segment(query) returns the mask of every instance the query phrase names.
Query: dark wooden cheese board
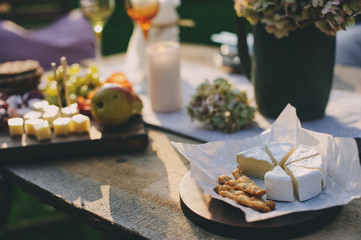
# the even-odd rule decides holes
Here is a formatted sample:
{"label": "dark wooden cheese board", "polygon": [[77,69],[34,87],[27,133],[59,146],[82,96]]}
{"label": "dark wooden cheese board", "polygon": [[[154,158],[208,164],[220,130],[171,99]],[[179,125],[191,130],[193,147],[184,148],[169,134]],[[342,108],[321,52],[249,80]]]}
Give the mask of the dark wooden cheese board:
{"label": "dark wooden cheese board", "polygon": [[38,141],[35,137],[23,135],[18,137],[10,137],[7,127],[0,130],[0,164],[25,163],[30,163],[36,161],[50,161],[59,159],[63,159],[75,157],[92,156],[119,153],[139,152],[145,150],[148,145],[148,136],[141,115],[135,115],[125,124],[121,126],[112,128],[102,128],[93,121],[89,132],[80,134],[74,133],[64,136],[57,136],[53,134],[51,139],[47,141]]}

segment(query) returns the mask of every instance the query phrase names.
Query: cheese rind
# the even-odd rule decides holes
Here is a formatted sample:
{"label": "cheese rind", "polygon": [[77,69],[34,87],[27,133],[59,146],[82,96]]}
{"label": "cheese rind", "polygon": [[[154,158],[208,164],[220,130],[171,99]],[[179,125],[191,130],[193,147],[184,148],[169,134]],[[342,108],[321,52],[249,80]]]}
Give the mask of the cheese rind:
{"label": "cheese rind", "polygon": [[300,145],[290,157],[285,161],[284,166],[286,166],[294,162],[303,160],[319,154],[313,147],[305,145]]}
{"label": "cheese rind", "polygon": [[311,169],[315,169],[320,171],[322,176],[322,188],[324,188],[326,186],[327,182],[327,173],[324,165],[322,156],[319,153],[318,155],[298,161],[293,162],[289,165],[295,166],[299,166]]}
{"label": "cheese rind", "polygon": [[280,201],[286,201],[291,202],[295,200],[294,196],[293,185],[291,177],[279,166],[276,166],[273,170],[266,173],[264,177],[265,179],[265,185],[267,198],[270,199]]}
{"label": "cheese rind", "polygon": [[299,166],[289,165],[285,167],[285,171],[291,176],[293,184],[294,193],[296,197],[299,201],[305,201],[318,195],[322,190],[322,184],[321,186],[322,176],[320,170],[306,168]]}
{"label": "cheese rind", "polygon": [[268,153],[275,165],[278,165],[282,167],[284,164],[284,163],[295,150],[295,148],[294,144],[290,143],[270,143],[265,145],[265,149],[267,153]]}
{"label": "cheese rind", "polygon": [[9,119],[8,120],[8,125],[10,136],[21,136],[23,134],[23,130],[24,120],[21,118],[11,118]]}
{"label": "cheese rind", "polygon": [[266,172],[271,171],[274,167],[274,165],[271,159],[267,153],[259,146],[245,150],[237,154],[237,160],[239,169],[246,174],[252,177],[263,178]]}

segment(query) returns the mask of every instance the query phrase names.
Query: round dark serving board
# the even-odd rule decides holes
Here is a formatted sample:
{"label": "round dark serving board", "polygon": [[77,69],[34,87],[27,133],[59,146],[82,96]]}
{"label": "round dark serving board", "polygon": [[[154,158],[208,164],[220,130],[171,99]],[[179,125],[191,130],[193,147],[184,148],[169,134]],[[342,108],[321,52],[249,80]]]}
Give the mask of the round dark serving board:
{"label": "round dark serving board", "polygon": [[275,237],[281,238],[294,237],[307,234],[319,229],[334,219],[343,207],[339,206],[315,211],[299,212],[290,214],[266,220],[254,222],[246,222],[244,214],[241,210],[234,207],[220,200],[212,198],[209,194],[205,194],[195,180],[191,178],[190,170],[183,178],[179,186],[181,207],[185,215],[193,222],[197,225],[209,231],[223,236],[235,238],[252,238]]}

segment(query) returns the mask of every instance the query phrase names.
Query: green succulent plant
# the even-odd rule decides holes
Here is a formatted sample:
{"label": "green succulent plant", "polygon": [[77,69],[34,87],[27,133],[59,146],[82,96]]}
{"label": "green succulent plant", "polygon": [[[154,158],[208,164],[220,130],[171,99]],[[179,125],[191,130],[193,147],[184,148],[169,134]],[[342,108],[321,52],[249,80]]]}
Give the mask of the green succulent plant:
{"label": "green succulent plant", "polygon": [[204,128],[212,130],[216,130],[229,133],[237,131],[244,128],[252,122],[256,108],[250,106],[248,101],[246,92],[237,89],[225,79],[221,78],[216,78],[212,84],[208,80],[197,87],[195,95],[192,96],[190,102],[187,106],[187,111],[192,120],[197,120],[202,123]]}
{"label": "green succulent plant", "polygon": [[337,31],[346,29],[346,26],[354,24],[354,18],[356,15],[361,13],[361,0],[234,0],[235,4],[234,7],[238,15],[239,16],[244,17],[252,24],[263,23],[268,33],[271,33],[280,38],[288,36],[289,32],[299,28],[303,28],[313,24],[323,32],[329,35],[335,35]]}

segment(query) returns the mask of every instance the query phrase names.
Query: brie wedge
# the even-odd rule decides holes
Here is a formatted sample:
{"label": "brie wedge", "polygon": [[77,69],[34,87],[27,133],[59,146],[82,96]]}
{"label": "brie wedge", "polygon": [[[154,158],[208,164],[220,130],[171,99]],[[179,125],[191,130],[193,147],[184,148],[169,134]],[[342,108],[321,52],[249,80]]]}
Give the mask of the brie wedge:
{"label": "brie wedge", "polygon": [[284,163],[295,150],[295,146],[291,143],[271,143],[265,145],[265,149],[273,161],[275,165],[278,165],[282,167],[284,164]]}
{"label": "brie wedge", "polygon": [[300,145],[290,157],[285,161],[284,166],[286,166],[294,162],[309,158],[319,154],[315,149],[310,146],[304,145]]}
{"label": "brie wedge", "polygon": [[319,153],[318,155],[298,161],[293,162],[289,165],[295,166],[299,166],[311,169],[315,169],[320,171],[322,176],[322,185],[323,189],[326,185],[327,183],[327,175],[323,161],[322,157]]}
{"label": "brie wedge", "polygon": [[273,161],[271,159],[265,151],[259,146],[245,150],[237,154],[237,160],[239,169],[246,174],[252,177],[263,178],[266,172],[271,171],[274,167]]}
{"label": "brie wedge", "polygon": [[290,176],[279,166],[276,166],[273,170],[266,173],[264,179],[265,177],[265,185],[267,198],[270,199],[280,201],[287,201],[291,202],[294,201],[294,194],[292,180]]}
{"label": "brie wedge", "polygon": [[299,201],[303,201],[307,200],[316,196],[321,193],[322,187],[321,183],[322,179],[322,176],[320,171],[316,169],[304,168],[306,167],[291,165],[287,165],[284,170],[291,176],[293,184],[294,193],[296,197]]}

